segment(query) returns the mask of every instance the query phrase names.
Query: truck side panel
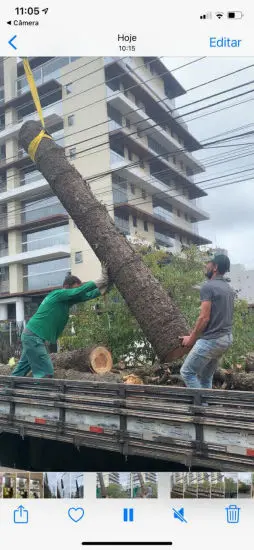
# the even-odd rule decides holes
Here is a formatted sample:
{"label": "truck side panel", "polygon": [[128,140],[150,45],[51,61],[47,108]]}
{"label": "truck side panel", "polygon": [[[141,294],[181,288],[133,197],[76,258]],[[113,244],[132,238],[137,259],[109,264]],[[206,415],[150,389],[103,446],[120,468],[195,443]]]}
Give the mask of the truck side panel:
{"label": "truck side panel", "polygon": [[62,441],[78,446],[94,447],[127,455],[137,455],[177,462],[189,466],[197,466],[228,471],[250,471],[254,466],[254,394],[250,392],[242,392],[214,390],[191,390],[183,388],[176,388],[152,386],[135,386],[81,381],[67,381],[44,379],[39,382],[31,379],[0,377],[0,430],[4,432]]}

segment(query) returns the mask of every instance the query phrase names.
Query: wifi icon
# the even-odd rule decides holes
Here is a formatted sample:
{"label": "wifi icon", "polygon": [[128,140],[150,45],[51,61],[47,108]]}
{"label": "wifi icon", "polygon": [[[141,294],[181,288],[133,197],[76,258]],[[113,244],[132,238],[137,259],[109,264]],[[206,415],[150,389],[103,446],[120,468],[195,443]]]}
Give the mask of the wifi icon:
{"label": "wifi icon", "polygon": [[221,19],[222,18],[224,14],[222,12],[218,12],[215,14],[218,19]]}

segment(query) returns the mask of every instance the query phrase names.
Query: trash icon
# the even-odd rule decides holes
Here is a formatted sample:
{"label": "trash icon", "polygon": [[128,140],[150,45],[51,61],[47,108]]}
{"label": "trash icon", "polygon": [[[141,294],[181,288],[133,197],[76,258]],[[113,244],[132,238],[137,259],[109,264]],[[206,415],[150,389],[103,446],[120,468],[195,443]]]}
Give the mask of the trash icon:
{"label": "trash icon", "polygon": [[235,524],[239,523],[240,519],[240,508],[236,505],[229,505],[229,506],[225,508],[227,517],[227,523],[231,524]]}

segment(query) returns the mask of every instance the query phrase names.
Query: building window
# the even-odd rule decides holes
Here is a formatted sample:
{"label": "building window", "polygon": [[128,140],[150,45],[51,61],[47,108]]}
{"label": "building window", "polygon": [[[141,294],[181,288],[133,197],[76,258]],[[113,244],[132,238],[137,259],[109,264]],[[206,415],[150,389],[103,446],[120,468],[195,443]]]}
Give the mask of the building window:
{"label": "building window", "polygon": [[126,127],[129,128],[131,127],[131,123],[129,119],[128,118],[124,119],[126,120]]}
{"label": "building window", "polygon": [[75,115],[69,115],[67,121],[68,119],[68,126],[73,126],[74,124],[75,119]]}
{"label": "building window", "polygon": [[5,114],[4,114],[0,116],[0,131],[5,129]]}
{"label": "building window", "polygon": [[82,251],[78,251],[80,252],[75,252],[75,264],[83,263],[83,255]]}
{"label": "building window", "polygon": [[38,231],[26,232],[22,234],[22,252],[26,252],[57,246],[65,245],[69,244],[69,227],[66,223],[65,225],[50,228]]}
{"label": "building window", "polygon": [[66,211],[56,196],[51,196],[39,200],[33,201],[25,201],[21,203],[21,223],[36,221],[40,219],[62,214],[67,215]]}
{"label": "building window", "polygon": [[181,213],[180,210],[177,210],[177,216],[180,217],[181,217]]}
{"label": "building window", "polygon": [[71,82],[65,85],[65,91],[67,95],[71,94],[73,90],[73,83]]}
{"label": "building window", "polygon": [[185,212],[185,220],[188,221],[189,221],[188,213],[187,215]]}
{"label": "building window", "polygon": [[173,163],[176,164],[176,158],[174,155],[172,158]]}
{"label": "building window", "polygon": [[144,224],[144,229],[147,233],[148,231],[148,223],[145,219]]}
{"label": "building window", "polygon": [[184,169],[184,165],[182,161],[180,161],[180,166],[183,171]]}
{"label": "building window", "polygon": [[128,159],[131,161],[133,159],[133,155],[131,151],[129,149],[127,150],[128,152]]}
{"label": "building window", "polygon": [[140,139],[142,136],[142,134],[140,129],[138,127],[137,130],[137,135]]}
{"label": "building window", "polygon": [[70,258],[65,258],[61,259],[52,260],[33,264],[24,265],[23,269],[24,291],[56,287],[58,286],[62,286],[65,277],[70,269]]}
{"label": "building window", "polygon": [[135,194],[135,188],[134,184],[131,184],[130,186],[131,192],[134,196]]}
{"label": "building window", "polygon": [[135,216],[132,217],[133,221],[133,226],[136,227],[137,227],[137,217]]}
{"label": "building window", "polygon": [[147,198],[147,195],[145,191],[143,189],[142,192],[142,198],[145,199]]}
{"label": "building window", "polygon": [[143,169],[144,169],[144,165],[145,167],[144,162],[141,158],[139,161],[139,167]]}
{"label": "building window", "polygon": [[72,148],[69,150],[70,159],[75,159],[76,157],[76,147]]}

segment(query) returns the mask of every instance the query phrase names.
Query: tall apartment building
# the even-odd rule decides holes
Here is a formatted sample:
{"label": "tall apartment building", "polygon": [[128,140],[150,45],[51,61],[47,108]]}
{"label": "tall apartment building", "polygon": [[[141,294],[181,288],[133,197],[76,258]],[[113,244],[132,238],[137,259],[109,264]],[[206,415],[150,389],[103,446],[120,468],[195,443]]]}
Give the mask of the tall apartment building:
{"label": "tall apartment building", "polygon": [[[156,484],[158,480],[158,478],[157,473],[153,472],[142,472],[141,474],[145,483],[152,483]],[[132,475],[133,484],[139,484],[139,479],[138,474],[134,472]]]}
{"label": "tall apartment building", "polygon": [[247,270],[244,265],[240,264],[232,264],[229,275],[231,285],[236,292],[239,299],[245,300],[249,305],[253,307],[254,301],[254,269]]}
{"label": "tall apartment building", "polygon": [[109,484],[115,484],[120,485],[120,473],[118,472],[112,472],[108,473],[103,473],[103,477],[106,488]]}
{"label": "tall apartment building", "polygon": [[[173,251],[192,243],[199,245],[210,242],[198,234],[197,223],[209,217],[196,205],[196,199],[207,194],[194,183],[194,175],[205,170],[191,154],[201,148],[200,144],[190,133],[187,126],[176,111],[174,98],[185,95],[184,89],[158,58],[37,58],[30,59],[42,106],[47,129],[60,145],[64,147],[71,162],[89,182],[93,192],[107,207],[119,230],[129,238],[137,238],[166,247]],[[0,63],[0,321],[10,319],[19,322],[31,316],[47,292],[60,286],[67,272],[71,271],[84,281],[98,277],[100,264],[86,241],[29,157],[18,145],[18,131],[25,120],[38,119],[25,76],[22,61],[14,58],[1,58]]]}

